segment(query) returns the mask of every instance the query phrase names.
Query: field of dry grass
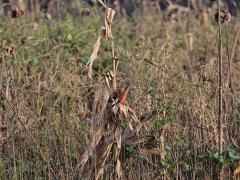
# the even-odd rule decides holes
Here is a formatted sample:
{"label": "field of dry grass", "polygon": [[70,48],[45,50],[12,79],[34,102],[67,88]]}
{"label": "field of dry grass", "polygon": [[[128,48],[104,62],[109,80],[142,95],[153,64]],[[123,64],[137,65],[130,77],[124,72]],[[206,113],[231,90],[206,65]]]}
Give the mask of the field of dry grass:
{"label": "field of dry grass", "polygon": [[37,22],[31,23],[24,16],[14,19],[0,16],[0,38],[1,42],[0,61],[0,142],[1,146],[0,179],[102,179],[182,179],[216,179],[222,168],[222,179],[239,179],[240,153],[240,70],[239,66],[240,56],[240,28],[239,19],[235,17],[227,24],[222,24],[223,86],[223,102],[222,121],[223,125],[222,154],[219,153],[218,100],[218,56],[217,35],[218,27],[214,19],[215,9],[195,15],[191,12],[186,14],[179,14],[175,17],[165,20],[161,11],[134,12],[132,18],[113,16],[111,9],[90,8],[80,3],[79,7],[80,11],[87,10],[89,14],[81,16],[66,15],[59,23],[54,18],[50,20],[40,16]]}

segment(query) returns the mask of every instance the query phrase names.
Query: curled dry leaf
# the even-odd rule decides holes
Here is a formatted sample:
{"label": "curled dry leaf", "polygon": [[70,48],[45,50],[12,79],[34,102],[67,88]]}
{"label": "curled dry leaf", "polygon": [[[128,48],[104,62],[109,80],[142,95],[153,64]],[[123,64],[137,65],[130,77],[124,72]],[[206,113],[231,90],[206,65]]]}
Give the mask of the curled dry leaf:
{"label": "curled dry leaf", "polygon": [[118,105],[114,105],[111,110],[114,114],[117,114],[119,110],[119,109]]}
{"label": "curled dry leaf", "polygon": [[[231,16],[230,12],[229,12],[226,10],[220,10],[220,21],[221,24],[226,23],[231,21]],[[219,13],[217,12],[216,12],[215,16],[215,20],[218,24],[219,18]]]}
{"label": "curled dry leaf", "polygon": [[128,112],[129,112],[132,119],[137,123],[139,123],[140,122],[138,118],[137,117],[136,113],[132,108],[128,107]]}
{"label": "curled dry leaf", "polygon": [[9,57],[13,55],[15,51],[15,46],[13,45],[7,45],[9,46],[5,46],[3,49],[5,50],[3,50],[3,54],[5,57]]}
{"label": "curled dry leaf", "polygon": [[129,117],[128,108],[127,106],[119,103],[117,104],[119,108],[119,113],[122,117],[123,116],[124,119]]}
{"label": "curled dry leaf", "polygon": [[132,131],[133,129],[132,120],[135,123],[139,123],[139,121],[136,115],[136,112],[126,104],[127,95],[129,90],[129,86],[128,85],[122,93],[121,92],[121,91],[114,93],[118,96],[111,101],[112,102],[111,111],[115,116],[119,120],[129,127]]}
{"label": "curled dry leaf", "polygon": [[[89,141],[87,149],[82,156],[76,168],[76,171],[79,167],[82,172],[85,167],[86,163],[90,157],[95,151],[95,155],[97,164],[95,166],[94,162],[90,162],[92,167],[97,167],[91,169],[91,177],[94,177],[96,179],[102,179],[104,176],[104,172],[108,171],[108,166],[106,166],[106,162],[110,157],[114,157],[114,163],[112,166],[118,179],[123,178],[124,174],[121,167],[121,162],[119,158],[122,146],[122,143],[130,142],[131,137],[137,135],[134,131],[136,127],[134,123],[133,127],[132,117],[135,117],[137,120],[136,114],[128,105],[120,103],[118,99],[121,95],[120,91],[114,92],[110,97],[110,92],[106,85],[105,87],[97,91],[95,94],[91,116],[92,125],[93,129],[90,141]],[[125,130],[129,128],[130,134],[126,135]],[[111,78],[111,74],[113,73],[109,72],[107,80]],[[122,126],[123,123],[126,126]],[[124,101],[126,101],[126,96]]]}
{"label": "curled dry leaf", "polygon": [[98,0],[99,3],[105,8],[107,8],[106,4],[101,0]]}
{"label": "curled dry leaf", "polygon": [[111,27],[112,22],[115,14],[115,10],[111,9],[113,8],[108,8],[106,4],[101,0],[98,0],[98,1],[105,9],[105,26],[104,33],[105,31],[104,36],[105,34],[106,38],[111,39],[113,39]]}
{"label": "curled dry leaf", "polygon": [[112,39],[113,39],[111,27],[112,22],[115,14],[115,10],[114,10],[111,8],[107,8],[106,11],[105,20],[106,36],[107,38]]}
{"label": "curled dry leaf", "polygon": [[110,71],[106,73],[105,78],[106,83],[109,89],[113,88],[112,87],[112,82],[114,75],[112,71]]}
{"label": "curled dry leaf", "polygon": [[161,151],[162,150],[157,148],[153,149],[148,149],[140,148],[139,150],[140,154],[149,155],[159,155]]}

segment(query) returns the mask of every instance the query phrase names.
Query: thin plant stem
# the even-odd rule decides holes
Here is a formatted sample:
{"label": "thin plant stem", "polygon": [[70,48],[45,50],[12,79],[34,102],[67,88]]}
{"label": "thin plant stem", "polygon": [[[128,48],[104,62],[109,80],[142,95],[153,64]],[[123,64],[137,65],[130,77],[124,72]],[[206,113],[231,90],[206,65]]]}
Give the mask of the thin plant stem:
{"label": "thin plant stem", "polygon": [[220,0],[218,0],[218,53],[219,71],[219,85],[218,89],[219,93],[218,100],[218,125],[219,135],[218,139],[219,141],[218,143],[219,147],[219,152],[221,155],[223,147],[222,146],[222,140],[223,136],[222,129],[222,113],[223,95],[223,88],[222,84],[223,84],[222,80],[223,70],[222,53],[222,38],[221,40],[222,33],[221,22],[220,11]]}
{"label": "thin plant stem", "polygon": [[[17,112],[8,99],[1,91],[0,94],[5,100],[9,106],[12,110],[18,120],[21,124],[28,134],[31,140],[34,144],[39,152],[40,155],[43,161],[44,160],[49,166],[49,164],[54,165],[52,164],[51,164],[40,148],[40,147],[36,140],[33,136],[33,135],[29,130],[23,121],[20,117]],[[49,167],[48,167],[54,178],[57,179],[57,177],[54,172],[52,168],[51,167],[50,165]]]}
{"label": "thin plant stem", "polygon": [[[217,39],[218,49],[218,61],[219,65],[218,70],[219,81],[218,93],[218,130],[218,147],[219,155],[222,155],[223,149],[222,141],[223,137],[223,69],[222,50],[222,32],[221,21],[221,17],[220,0],[217,1],[218,9],[218,35]],[[221,165],[219,165],[219,179],[221,180],[223,176],[222,175],[223,171]]]}

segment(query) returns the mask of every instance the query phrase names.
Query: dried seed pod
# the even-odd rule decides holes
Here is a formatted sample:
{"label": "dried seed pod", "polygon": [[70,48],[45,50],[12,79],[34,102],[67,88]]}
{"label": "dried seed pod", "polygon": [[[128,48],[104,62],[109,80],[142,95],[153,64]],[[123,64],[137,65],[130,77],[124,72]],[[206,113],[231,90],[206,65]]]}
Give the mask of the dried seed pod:
{"label": "dried seed pod", "polygon": [[12,10],[11,12],[11,16],[12,18],[16,18],[17,16],[17,10]]}
{"label": "dried seed pod", "polygon": [[10,46],[5,46],[4,49],[4,55],[5,57],[9,57],[13,55],[15,51],[15,46],[13,45],[8,45]]}
{"label": "dried seed pod", "polygon": [[193,37],[192,33],[188,33],[185,35],[185,39],[187,47],[192,53],[193,50]]}
{"label": "dried seed pod", "polygon": [[[220,10],[220,20],[221,24],[228,22],[232,21],[231,20],[231,14],[226,10]],[[219,18],[218,20],[219,16],[219,15],[218,11],[215,15],[215,20],[218,24]]]}
{"label": "dried seed pod", "polygon": [[24,11],[15,9],[11,11],[11,17],[13,18],[17,18],[24,15]]}
{"label": "dried seed pod", "polygon": [[24,39],[22,39],[19,41],[22,46],[24,46],[26,44],[26,40]]}
{"label": "dried seed pod", "polygon": [[107,84],[109,89],[113,88],[112,87],[112,81],[114,77],[114,75],[112,71],[108,71],[110,72],[107,72],[105,76],[105,80]]}
{"label": "dried seed pod", "polygon": [[40,7],[40,11],[44,12],[42,13],[47,13],[48,11],[48,5],[46,4],[41,4]]}

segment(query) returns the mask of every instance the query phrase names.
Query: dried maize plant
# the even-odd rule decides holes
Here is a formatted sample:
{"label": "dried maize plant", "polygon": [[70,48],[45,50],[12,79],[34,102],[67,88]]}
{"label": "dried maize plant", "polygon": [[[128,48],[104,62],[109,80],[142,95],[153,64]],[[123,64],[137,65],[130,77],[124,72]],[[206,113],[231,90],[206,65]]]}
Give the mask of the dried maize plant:
{"label": "dried maize plant", "polygon": [[[90,118],[92,123],[92,133],[88,142],[86,151],[83,154],[75,170],[80,170],[82,176],[92,177],[89,179],[102,179],[105,174],[111,179],[125,179],[130,176],[129,169],[124,166],[128,165],[133,166],[137,163],[125,158],[120,158],[120,155],[125,146],[131,146],[139,150],[139,154],[155,155],[159,153],[159,149],[155,149],[147,147],[149,144],[153,144],[154,140],[154,137],[143,134],[139,136],[140,132],[143,128],[146,122],[156,115],[156,112],[147,113],[137,117],[136,112],[127,104],[127,98],[129,90],[128,84],[125,89],[117,88],[116,79],[116,73],[119,61],[116,58],[111,26],[115,11],[99,0],[105,9],[105,25],[102,29],[100,34],[95,44],[88,63],[88,76],[91,80],[93,76],[92,66],[95,59],[96,60],[101,45],[101,41],[104,36],[111,43],[112,53],[112,67],[114,68],[105,75],[105,84],[102,89],[96,91],[94,102]],[[142,148],[138,148],[140,144]]]}
{"label": "dried maize plant", "polygon": [[[133,127],[138,123],[138,119],[134,110],[128,106],[126,101],[129,89],[129,85],[123,90],[116,88],[116,79],[115,81],[117,67],[118,63],[116,61],[115,52],[113,42],[113,38],[111,30],[111,25],[115,12],[113,9],[109,8],[100,0],[99,1],[105,9],[105,27],[103,27],[94,47],[88,63],[88,76],[91,80],[93,72],[92,69],[93,62],[97,59],[97,56],[101,43],[102,36],[111,41],[113,64],[113,71],[108,72],[105,77],[105,83],[104,87],[96,92],[91,114],[92,132],[91,137],[87,145],[87,150],[83,154],[81,159],[76,168],[76,170],[80,169],[80,172],[89,176],[93,179],[102,179],[105,172],[115,179],[119,179],[125,176],[122,170],[120,158],[119,158],[122,147],[122,140],[123,132],[129,132],[125,130],[135,131]],[[110,163],[106,160],[113,159]],[[89,162],[87,166],[85,165]]]}
{"label": "dried maize plant", "polygon": [[[134,110],[128,106],[126,100],[129,88],[128,86],[122,91],[119,89],[111,94],[111,90],[108,85],[111,81],[111,77],[107,76],[106,79],[106,84],[103,88],[96,92],[93,107],[91,114],[92,130],[91,138],[88,143],[88,148],[84,153],[76,169],[80,168],[82,173],[86,173],[90,175],[94,179],[102,179],[104,172],[112,172],[110,176],[119,179],[124,176],[121,166],[121,162],[119,157],[122,147],[122,140],[123,132],[130,131],[134,132],[134,126],[138,123],[138,119]],[[113,159],[112,164],[107,163],[107,159]],[[90,162],[90,166],[86,167],[85,166],[88,160]],[[125,143],[128,140],[125,138]],[[110,170],[107,168],[113,168]],[[93,158],[90,159],[91,155]]]}

